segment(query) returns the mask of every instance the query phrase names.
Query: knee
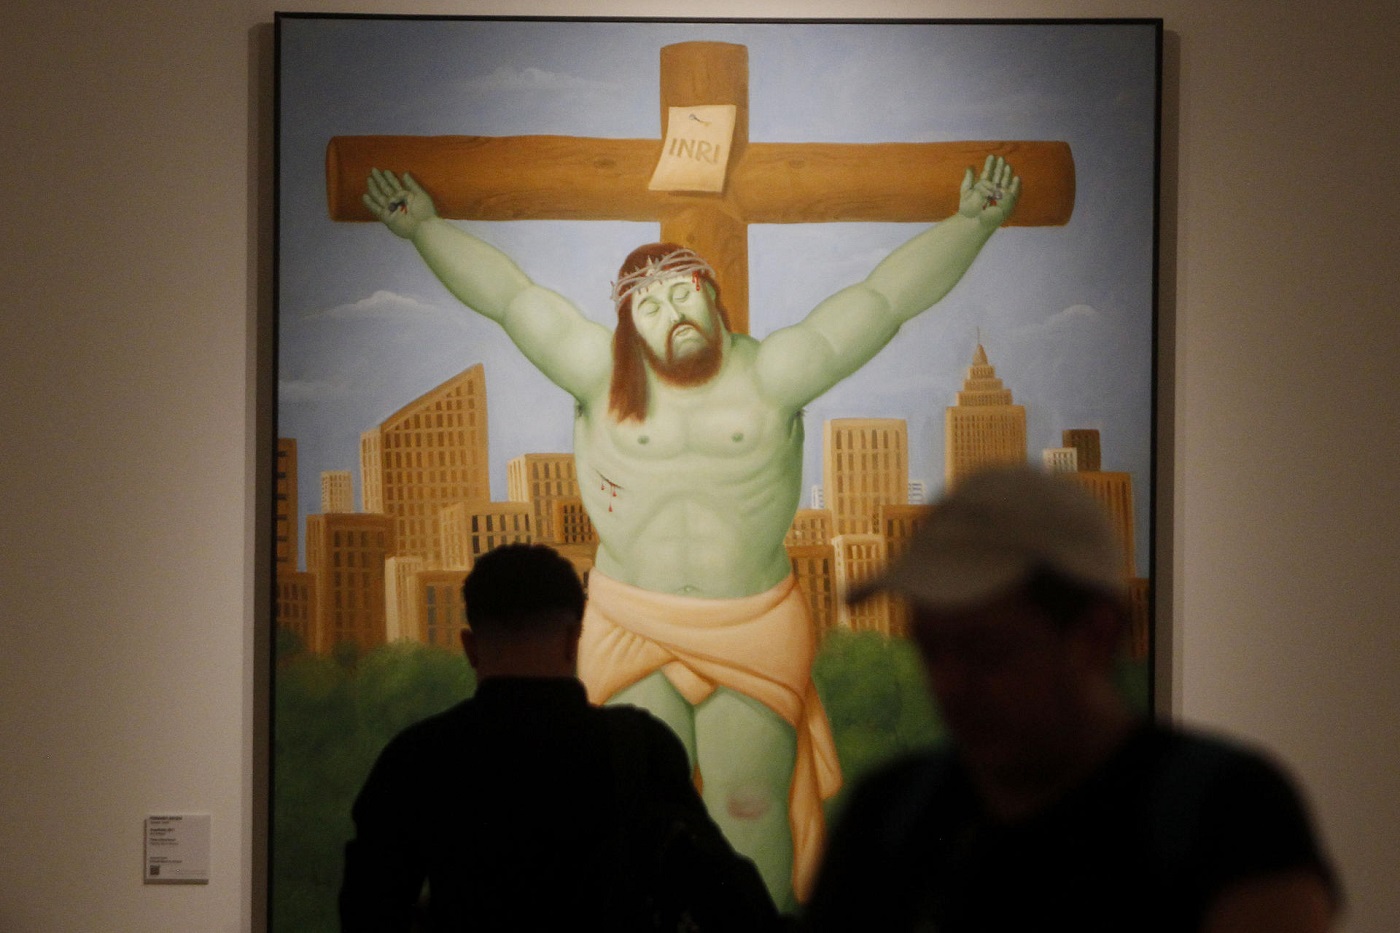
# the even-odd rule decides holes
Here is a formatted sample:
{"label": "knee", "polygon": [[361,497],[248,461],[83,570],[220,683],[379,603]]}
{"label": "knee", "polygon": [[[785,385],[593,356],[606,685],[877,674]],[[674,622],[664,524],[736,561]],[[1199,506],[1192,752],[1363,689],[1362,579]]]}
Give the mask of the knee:
{"label": "knee", "polygon": [[747,783],[734,786],[727,790],[723,801],[726,813],[732,819],[739,822],[758,822],[768,817],[778,808],[779,802],[773,788],[757,783]]}

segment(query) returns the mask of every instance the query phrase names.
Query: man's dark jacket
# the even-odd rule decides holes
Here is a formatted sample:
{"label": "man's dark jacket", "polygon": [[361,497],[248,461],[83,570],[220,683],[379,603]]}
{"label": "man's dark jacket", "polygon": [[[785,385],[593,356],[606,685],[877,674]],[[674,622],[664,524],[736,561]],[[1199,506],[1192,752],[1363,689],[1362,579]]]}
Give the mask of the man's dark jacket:
{"label": "man's dark jacket", "polygon": [[402,731],[382,752],[353,807],[356,835],[348,845],[340,903],[342,931],[409,931],[424,883],[428,881],[428,919],[432,930],[654,929],[659,885],[677,881],[657,876],[670,863],[684,884],[707,872],[722,875],[720,894],[735,902],[715,909],[748,912],[757,888],[759,917],[728,917],[725,922],[740,929],[759,928],[773,919],[754,866],[733,853],[696,793],[683,747],[666,726],[643,710],[627,706],[593,707],[576,679],[492,678],[482,681],[474,697]]}

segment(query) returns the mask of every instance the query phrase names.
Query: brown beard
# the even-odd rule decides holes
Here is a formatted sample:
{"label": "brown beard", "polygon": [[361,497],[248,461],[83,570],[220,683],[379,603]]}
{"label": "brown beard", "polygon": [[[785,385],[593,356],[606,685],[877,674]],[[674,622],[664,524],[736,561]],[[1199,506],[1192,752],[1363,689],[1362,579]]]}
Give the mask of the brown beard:
{"label": "brown beard", "polygon": [[[722,336],[716,320],[712,319],[713,329],[707,332],[692,322],[678,322],[667,336],[665,358],[658,356],[652,348],[643,341],[641,347],[643,354],[651,368],[660,380],[673,386],[688,387],[703,384],[716,374],[722,362]],[[673,338],[676,330],[687,323],[696,328],[704,339],[704,345],[698,350],[684,357],[678,358],[674,355]]]}
{"label": "brown beard", "polygon": [[[711,346],[683,360],[669,362],[658,358],[637,332],[632,316],[631,295],[617,304],[618,322],[612,339],[613,367],[609,392],[609,412],[618,422],[645,421],[648,404],[646,371],[648,363],[661,380],[674,385],[697,385],[712,377],[722,362],[723,343],[729,331],[728,317],[717,284],[711,276],[703,273],[699,278],[710,290],[712,308],[717,321],[712,320],[713,332],[705,336]],[[656,243],[642,246],[629,255],[618,272],[620,277],[642,267],[651,259],[659,259],[680,248],[676,244]]]}

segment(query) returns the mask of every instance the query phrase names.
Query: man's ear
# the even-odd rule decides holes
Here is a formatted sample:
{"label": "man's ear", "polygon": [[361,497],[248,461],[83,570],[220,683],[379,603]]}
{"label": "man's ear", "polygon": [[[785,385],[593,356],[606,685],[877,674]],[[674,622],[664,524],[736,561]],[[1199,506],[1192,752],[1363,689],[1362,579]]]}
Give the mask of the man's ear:
{"label": "man's ear", "polygon": [[468,659],[473,668],[476,668],[478,663],[478,649],[474,632],[468,627],[464,627],[460,632],[460,637],[463,648]]}

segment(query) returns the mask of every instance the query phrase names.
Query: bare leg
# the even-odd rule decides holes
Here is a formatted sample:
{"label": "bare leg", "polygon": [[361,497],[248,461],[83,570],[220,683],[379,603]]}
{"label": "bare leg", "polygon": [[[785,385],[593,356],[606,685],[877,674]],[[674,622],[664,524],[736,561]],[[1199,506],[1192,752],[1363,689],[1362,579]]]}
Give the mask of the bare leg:
{"label": "bare leg", "polygon": [[789,793],[796,760],[796,735],[793,727],[766,705],[722,686],[694,709],[694,733],[703,788],[701,793],[711,814],[737,850],[755,862],[779,910],[789,913],[797,908],[792,884],[793,844],[789,814]]}
{"label": "bare leg", "polygon": [[680,739],[693,766],[698,762],[702,783],[702,796],[711,815],[738,852],[753,860],[778,908],[785,913],[797,909],[792,884],[793,846],[789,813],[789,791],[796,760],[796,736],[792,727],[766,705],[722,686],[694,708],[659,671],[614,695],[608,704],[626,703],[644,708],[670,726]]}
{"label": "bare leg", "polygon": [[680,739],[693,769],[696,762],[696,734],[694,709],[675,688],[662,672],[658,671],[620,691],[606,701],[610,704],[626,704],[643,708],[667,724]]}

